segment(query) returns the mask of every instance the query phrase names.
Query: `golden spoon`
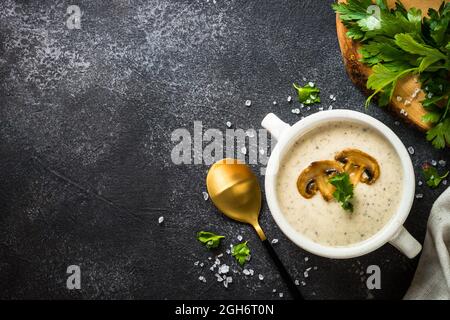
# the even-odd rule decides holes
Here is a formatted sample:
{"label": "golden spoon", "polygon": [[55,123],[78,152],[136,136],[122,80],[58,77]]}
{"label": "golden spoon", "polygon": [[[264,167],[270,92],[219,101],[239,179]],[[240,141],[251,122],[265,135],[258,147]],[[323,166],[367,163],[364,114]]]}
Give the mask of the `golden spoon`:
{"label": "golden spoon", "polygon": [[265,235],[259,224],[258,219],[261,207],[261,191],[258,180],[249,167],[235,159],[226,158],[214,163],[211,167],[207,175],[206,182],[209,195],[215,206],[225,215],[234,220],[249,224],[253,226],[274,262],[287,285],[292,295],[296,299],[302,299],[301,295],[293,281]]}

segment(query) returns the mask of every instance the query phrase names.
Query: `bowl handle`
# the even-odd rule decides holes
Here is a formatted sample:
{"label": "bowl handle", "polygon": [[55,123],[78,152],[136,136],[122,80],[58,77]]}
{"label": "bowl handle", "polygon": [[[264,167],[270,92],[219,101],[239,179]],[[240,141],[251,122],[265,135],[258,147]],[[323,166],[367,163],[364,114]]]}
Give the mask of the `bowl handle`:
{"label": "bowl handle", "polygon": [[280,139],[282,135],[286,130],[290,128],[290,125],[284,122],[274,114],[272,113],[268,113],[262,121],[261,124],[263,128],[267,129],[276,140],[280,140]]}
{"label": "bowl handle", "polygon": [[421,244],[402,226],[395,236],[388,242],[400,251],[409,258],[411,259],[418,255],[422,248]]}

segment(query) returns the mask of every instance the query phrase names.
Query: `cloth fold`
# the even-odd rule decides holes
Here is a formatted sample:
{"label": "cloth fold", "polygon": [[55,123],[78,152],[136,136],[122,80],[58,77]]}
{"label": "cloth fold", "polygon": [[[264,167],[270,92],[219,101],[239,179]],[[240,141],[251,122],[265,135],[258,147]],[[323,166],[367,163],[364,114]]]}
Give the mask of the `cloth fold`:
{"label": "cloth fold", "polygon": [[422,252],[416,272],[411,285],[404,298],[408,300],[450,300],[450,188],[447,189],[436,201],[433,205],[427,225],[427,231]]}

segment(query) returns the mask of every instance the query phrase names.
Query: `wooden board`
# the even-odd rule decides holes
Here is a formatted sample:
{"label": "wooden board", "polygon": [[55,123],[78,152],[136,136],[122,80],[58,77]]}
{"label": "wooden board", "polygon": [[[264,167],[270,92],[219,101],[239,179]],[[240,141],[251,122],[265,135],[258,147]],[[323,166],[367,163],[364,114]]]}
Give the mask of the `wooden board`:
{"label": "wooden board", "polygon": [[[426,112],[423,108],[420,102],[424,99],[424,94],[421,90],[414,99],[412,94],[421,87],[417,80],[416,76],[410,76],[399,80],[393,96],[394,97],[389,106],[391,110],[399,116],[419,129],[424,131],[429,129],[430,125],[422,121],[422,117]],[[336,19],[337,35],[345,66],[348,74],[357,87],[367,94],[369,94],[366,84],[367,78],[371,73],[371,69],[358,61],[361,57],[358,52],[359,44],[346,36],[347,31],[337,15]],[[416,7],[422,10],[424,16],[430,7],[438,9],[443,0],[403,0],[402,2],[406,8]],[[389,6],[394,6],[396,0],[387,0]],[[401,101],[397,101],[397,97],[402,97]],[[339,0],[339,2],[345,2],[345,0]],[[410,101],[410,103],[404,101]]]}

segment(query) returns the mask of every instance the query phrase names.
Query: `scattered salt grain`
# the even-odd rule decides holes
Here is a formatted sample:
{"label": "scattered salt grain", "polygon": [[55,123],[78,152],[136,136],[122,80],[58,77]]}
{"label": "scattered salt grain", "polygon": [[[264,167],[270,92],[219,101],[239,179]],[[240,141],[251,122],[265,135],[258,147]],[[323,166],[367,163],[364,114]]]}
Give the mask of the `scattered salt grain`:
{"label": "scattered salt grain", "polygon": [[296,279],[294,282],[296,286],[297,284],[297,287],[300,283],[299,280]]}
{"label": "scattered salt grain", "polygon": [[194,266],[198,266],[199,265],[199,261],[195,261],[194,264]]}
{"label": "scattered salt grain", "polygon": [[212,257],[208,257],[208,260],[212,260]]}
{"label": "scattered salt grain", "polygon": [[240,235],[238,235],[237,238],[238,241],[242,241],[243,239],[244,238]]}
{"label": "scattered salt grain", "polygon": [[431,164],[432,166],[436,166],[437,165],[437,161],[435,160],[431,160]]}
{"label": "scattered salt grain", "polygon": [[314,265],[313,270],[318,270],[318,268],[319,267],[315,266]]}
{"label": "scattered salt grain", "polygon": [[225,274],[229,272],[229,266],[225,264],[224,264],[220,266],[218,270],[218,273],[221,274]]}
{"label": "scattered salt grain", "polygon": [[423,184],[423,182],[419,180],[418,183],[419,186],[422,186]]}
{"label": "scattered salt grain", "polygon": [[328,110],[332,110],[333,109],[333,105],[330,105],[328,108]]}
{"label": "scattered salt grain", "polygon": [[412,93],[411,98],[414,99],[415,99],[420,92],[421,90],[420,88],[416,88],[414,92]]}
{"label": "scattered salt grain", "polygon": [[446,165],[446,161],[444,160],[439,160],[438,162],[440,166],[445,167]]}
{"label": "scattered salt grain", "polygon": [[198,280],[203,282],[206,283],[206,278],[203,276],[199,276]]}
{"label": "scattered salt grain", "polygon": [[274,239],[270,242],[273,244],[279,243],[278,242],[279,240],[278,239]]}
{"label": "scattered salt grain", "polygon": [[299,108],[295,108],[290,111],[294,114],[300,114],[300,109]]}
{"label": "scattered salt grain", "polygon": [[250,275],[250,273],[248,269],[243,269],[243,274],[246,275]]}
{"label": "scattered salt grain", "polygon": [[401,109],[400,112],[400,114],[406,117],[408,114],[404,109]]}
{"label": "scattered salt grain", "polygon": [[405,106],[411,105],[411,100],[405,100],[404,103]]}
{"label": "scattered salt grain", "polygon": [[233,278],[232,277],[228,277],[225,279],[228,283],[232,283],[233,282]]}
{"label": "scattered salt grain", "polygon": [[278,290],[275,289],[273,289],[272,292],[274,293]]}
{"label": "scattered salt grain", "polygon": [[292,97],[290,96],[287,97],[287,101],[288,103],[292,102]]}
{"label": "scattered salt grain", "polygon": [[306,286],[306,282],[305,281],[301,281],[302,286]]}
{"label": "scattered salt grain", "polygon": [[217,258],[219,258],[223,257],[223,253],[222,253],[218,255]]}
{"label": "scattered salt grain", "polygon": [[226,125],[228,128],[231,128],[232,124],[229,120],[228,122],[227,120]]}
{"label": "scattered salt grain", "polygon": [[164,222],[164,217],[162,216],[158,218],[158,223],[161,224]]}
{"label": "scattered salt grain", "polygon": [[304,272],[304,277],[307,278],[308,278],[309,275],[307,271]]}
{"label": "scattered salt grain", "polygon": [[325,109],[323,107],[319,107],[318,109],[319,111],[323,111]]}
{"label": "scattered salt grain", "polygon": [[273,105],[277,105],[277,101],[273,101]]}
{"label": "scattered salt grain", "polygon": [[310,87],[314,87],[315,84],[312,82],[308,82],[308,84]]}
{"label": "scattered salt grain", "polygon": [[282,299],[284,295],[281,291],[279,294],[280,299],[281,297]]}
{"label": "scattered salt grain", "polygon": [[334,95],[332,94],[328,97],[332,100],[334,99]]}
{"label": "scattered salt grain", "polygon": [[200,263],[199,265],[200,267],[204,267],[204,263]]}
{"label": "scattered salt grain", "polygon": [[254,270],[253,269],[249,269],[249,273],[251,277],[252,276],[254,275]]}
{"label": "scattered salt grain", "polygon": [[305,257],[304,260],[306,263],[309,259],[309,257]]}
{"label": "scattered salt grain", "polygon": [[209,194],[207,192],[203,191],[202,194],[205,201],[207,201],[209,198]]}
{"label": "scattered salt grain", "polygon": [[408,152],[412,155],[413,155],[415,151],[413,147],[411,146],[407,148]]}
{"label": "scattered salt grain", "polygon": [[230,254],[231,252],[228,248],[226,251],[227,254]]}
{"label": "scattered salt grain", "polygon": [[443,185],[447,185],[448,182],[447,179],[443,180],[442,183]]}
{"label": "scattered salt grain", "polygon": [[245,106],[250,107],[252,103],[252,101],[250,100],[246,100],[245,102]]}
{"label": "scattered salt grain", "polygon": [[259,280],[262,280],[260,281],[264,280],[264,276],[261,274],[258,275]]}
{"label": "scattered salt grain", "polygon": [[415,195],[416,199],[422,199],[424,195],[420,193],[419,193]]}
{"label": "scattered salt grain", "polygon": [[399,121],[395,121],[394,123],[396,126],[400,125],[400,122]]}

